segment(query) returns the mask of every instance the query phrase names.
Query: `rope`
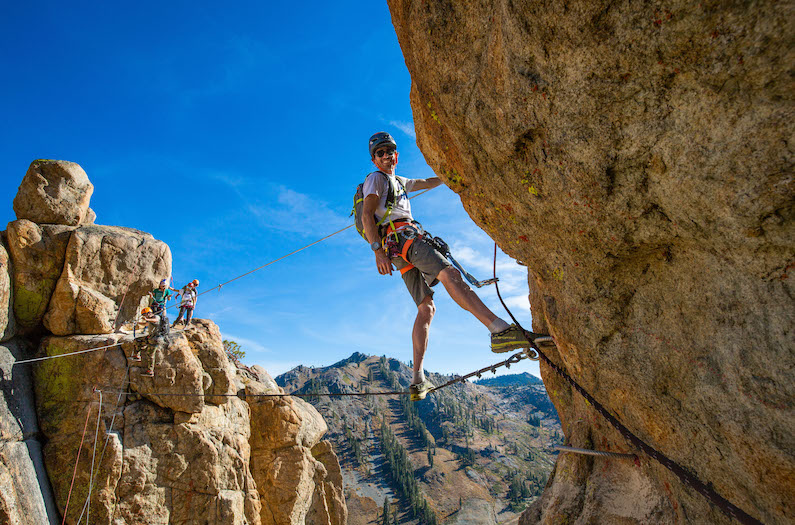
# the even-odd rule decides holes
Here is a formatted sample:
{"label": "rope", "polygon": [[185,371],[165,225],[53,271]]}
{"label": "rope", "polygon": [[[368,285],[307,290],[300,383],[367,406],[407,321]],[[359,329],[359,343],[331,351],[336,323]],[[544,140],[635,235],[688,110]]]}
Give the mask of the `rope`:
{"label": "rope", "polygon": [[636,460],[638,459],[637,455],[633,454],[618,453],[605,451],[600,451],[556,445],[554,448],[563,452],[568,452],[586,455],[605,457],[623,458]]}
{"label": "rope", "polygon": [[[16,365],[29,363],[42,361],[46,360],[59,358],[72,356],[106,349],[123,345],[128,341],[125,341],[103,346],[58,355],[41,357],[18,361],[14,363]],[[139,339],[147,336],[142,336],[137,338],[133,338],[132,340]]]}
{"label": "rope", "polygon": [[[251,398],[284,397],[300,397],[304,398],[319,397],[375,396],[409,395],[410,391],[389,391],[367,392],[333,393],[291,393],[269,394],[248,394],[244,393],[230,394],[181,393],[167,393],[120,391],[119,395],[175,396],[194,397],[238,397],[244,400]],[[429,390],[428,394],[460,382],[462,383],[472,376],[480,376],[484,373],[490,371],[494,373],[496,369],[503,366],[510,368],[511,365],[529,357],[523,352],[519,352],[502,361],[448,381],[441,385]]]}
{"label": "rope", "polygon": [[[119,392],[116,402],[112,411],[113,416],[112,416],[110,424],[106,431],[106,435],[97,468],[102,465],[102,463],[114,426],[116,417],[116,413],[120,404],[124,392]],[[84,505],[79,518],[78,517],[77,525],[81,522],[82,518],[88,507],[89,503],[89,499],[87,499]],[[128,363],[125,373],[125,375],[122,380],[122,385],[118,388],[123,388],[124,383],[128,381],[130,365]],[[100,392],[100,410],[103,405],[102,398]],[[86,523],[89,524],[88,517]],[[92,476],[93,474],[93,466],[92,468]]]}
{"label": "rope", "polygon": [[69,491],[68,493],[67,500],[63,515],[62,525],[64,525],[66,520],[68,509],[73,488],[80,456],[81,455],[82,447],[88,423],[91,410],[89,405],[87,413],[83,431],[75,465]]}
{"label": "rope", "polygon": [[[101,418],[102,404],[102,391],[94,389],[99,393],[99,402],[95,438],[92,455],[92,460],[89,481],[88,494],[84,508],[86,508],[86,524],[90,523],[90,503],[93,484],[94,468],[99,430]],[[78,519],[78,524],[81,522]],[[82,511],[81,516],[82,518]]]}
{"label": "rope", "polygon": [[[558,366],[547,356],[543,353],[531,338],[531,333],[524,329],[509,309],[503,300],[499,291],[499,285],[495,283],[497,295],[502,305],[508,313],[518,328],[522,330],[529,341],[533,351],[556,373],[567,382],[578,392],[626,439],[641,451],[654,459],[669,470],[679,478],[681,482],[697,491],[715,505],[726,515],[734,518],[742,524],[762,525],[760,521],[754,518],[721,496],[710,486],[701,481],[691,472],[652,447],[635,435],[569,375],[563,368]],[[496,265],[497,245],[495,241],[493,273],[496,278]]]}
{"label": "rope", "polygon": [[528,357],[524,352],[520,352],[511,356],[507,359],[503,361],[490,366],[486,367],[449,381],[446,383],[430,390],[429,393],[445,388],[459,382],[464,383],[469,378],[473,376],[481,377],[482,374],[488,371],[496,374],[496,368],[503,366],[509,369],[511,364],[515,364]]}
{"label": "rope", "polygon": [[[102,461],[105,457],[105,451],[107,450],[113,428],[116,421],[116,411],[118,410],[121,399],[124,392],[120,391],[112,411],[113,415],[110,419],[110,424],[105,432],[105,442],[102,446],[102,451],[99,456],[99,461],[98,465],[102,465]],[[80,516],[77,520],[78,525],[83,518],[83,514],[88,507],[89,501],[87,498],[83,508],[84,509],[80,512]],[[124,377],[122,380],[122,388],[129,377],[130,373],[130,365],[128,364]],[[102,392],[100,392],[99,401],[99,406],[102,410]],[[91,469],[92,477],[94,472],[93,465]],[[88,523],[88,518],[86,515],[86,523]]]}
{"label": "rope", "polygon": [[[237,280],[256,272],[284,259],[326,240],[354,226],[354,223],[327,235],[313,242],[271,261],[261,266],[233,278],[227,281],[212,287],[198,294],[197,297],[217,290],[220,291],[222,287]],[[434,188],[428,188],[408,198],[410,200],[420,196]],[[178,307],[177,303],[166,308]]]}
{"label": "rope", "polygon": [[407,395],[411,392],[405,391],[360,392],[344,393],[293,393],[271,394],[247,394],[243,393],[233,394],[213,394],[197,393],[193,392],[189,393],[167,393],[145,392],[122,391],[118,394],[131,395],[164,396],[203,397],[237,397],[244,400],[248,398],[273,397],[299,397],[303,398],[314,397],[334,397],[357,396],[379,396],[402,395]]}
{"label": "rope", "polygon": [[[197,294],[197,297],[216,290],[220,291],[223,286],[249,275],[304,250],[340,233],[354,226],[353,224],[336,231],[300,248],[267,263],[263,265],[215,286],[201,293]],[[29,363],[64,357],[101,350],[120,345],[124,343],[115,343],[115,344],[64,354],[53,356],[48,356],[18,361],[13,364],[16,365]],[[408,199],[416,198],[434,188],[429,188],[418,193]],[[167,309],[178,307],[176,303],[165,308]],[[124,302],[124,295],[121,301]],[[288,396],[293,394],[284,394]]]}

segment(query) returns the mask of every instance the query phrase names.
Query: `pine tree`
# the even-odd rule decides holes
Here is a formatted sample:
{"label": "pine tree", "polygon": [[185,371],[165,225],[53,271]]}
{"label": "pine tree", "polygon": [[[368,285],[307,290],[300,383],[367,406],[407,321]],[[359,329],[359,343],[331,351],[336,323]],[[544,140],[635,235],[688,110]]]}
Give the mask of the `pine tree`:
{"label": "pine tree", "polygon": [[390,525],[390,520],[391,512],[390,503],[388,497],[385,497],[383,506],[383,510],[382,525]]}

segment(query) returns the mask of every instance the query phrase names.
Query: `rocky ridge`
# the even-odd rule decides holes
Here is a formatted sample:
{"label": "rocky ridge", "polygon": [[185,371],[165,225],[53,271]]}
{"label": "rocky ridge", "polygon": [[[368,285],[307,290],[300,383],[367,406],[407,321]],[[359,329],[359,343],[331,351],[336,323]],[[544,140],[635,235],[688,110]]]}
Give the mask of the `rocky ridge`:
{"label": "rocky ridge", "polygon": [[[795,447],[792,271],[795,266],[795,184],[793,177],[793,6],[791,2],[578,1],[570,2],[491,1],[471,2],[389,0],[393,21],[412,80],[411,100],[419,145],[432,169],[458,194],[470,216],[510,255],[527,264],[535,331],[552,333],[558,348],[548,354],[636,435],[687,469],[749,515],[767,524],[795,521]],[[644,456],[639,464],[561,454],[543,497],[524,517],[524,523],[732,523],[731,519],[661,465]],[[568,443],[577,447],[630,452],[629,443],[544,364],[541,373],[559,413]]]}
{"label": "rocky ridge", "polygon": [[[315,408],[299,399],[267,396],[284,393],[263,369],[233,366],[224,351],[220,331],[213,322],[196,318],[190,328],[151,340],[123,331],[144,303],[142,297],[172,271],[169,247],[148,234],[134,229],[95,225],[89,202],[93,187],[79,165],[61,161],[33,161],[13,205],[19,219],[10,223],[0,245],[0,367],[3,379],[0,394],[0,493],[0,522],[15,524],[62,523],[76,523],[82,519],[98,524],[207,523],[250,524],[345,524],[347,515],[339,463],[329,443],[323,440],[327,425]],[[144,347],[143,363],[129,359]],[[107,348],[66,357],[57,356],[101,347]],[[141,373],[153,361],[154,378]],[[48,358],[34,363],[17,363],[26,359]]]}

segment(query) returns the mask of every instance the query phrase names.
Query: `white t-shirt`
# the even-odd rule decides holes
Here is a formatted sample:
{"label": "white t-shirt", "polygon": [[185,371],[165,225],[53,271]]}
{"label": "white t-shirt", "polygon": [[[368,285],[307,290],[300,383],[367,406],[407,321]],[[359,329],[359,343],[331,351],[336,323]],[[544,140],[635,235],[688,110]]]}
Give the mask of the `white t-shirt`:
{"label": "white t-shirt", "polygon": [[383,174],[383,172],[377,171],[369,174],[365,180],[363,187],[363,194],[365,198],[369,195],[374,194],[381,198],[375,212],[377,219],[381,220],[384,216],[386,212],[386,203],[388,192],[387,177],[391,177],[394,189],[395,199],[395,203],[387,220],[388,221],[402,218],[407,219],[413,219],[411,212],[411,207],[407,192],[412,191],[416,180],[394,175],[391,176]]}
{"label": "white t-shirt", "polygon": [[191,307],[195,307],[197,302],[197,292],[194,287],[186,285],[177,293],[183,297],[180,304],[181,307],[186,306]]}

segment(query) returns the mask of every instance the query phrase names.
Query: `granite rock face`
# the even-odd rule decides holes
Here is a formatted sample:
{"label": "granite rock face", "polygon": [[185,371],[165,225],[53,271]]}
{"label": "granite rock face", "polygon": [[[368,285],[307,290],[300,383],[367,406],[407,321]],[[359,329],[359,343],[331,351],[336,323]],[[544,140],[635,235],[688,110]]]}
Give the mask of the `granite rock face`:
{"label": "granite rock face", "polygon": [[22,339],[16,338],[0,346],[0,442],[0,523],[23,525],[37,525],[51,523],[59,523],[56,508],[51,504],[52,498],[51,490],[44,465],[41,447],[36,438],[39,430],[36,416],[30,366],[14,364],[30,356]]}
{"label": "granite rock face", "polygon": [[232,364],[225,353],[219,328],[213,322],[201,319],[192,320],[191,324],[184,332],[191,350],[199,359],[207,376],[204,385],[205,401],[211,403],[219,405],[227,402],[237,391],[235,380],[236,369]]}
{"label": "granite rock face", "polygon": [[[793,179],[793,5],[787,2],[529,2],[470,2],[389,0],[393,20],[412,80],[411,100],[419,145],[432,168],[458,194],[470,216],[510,255],[527,264],[535,331],[551,332],[558,346],[548,354],[639,437],[691,471],[728,500],[765,524],[795,521],[795,462],[793,290],[795,259],[795,183]],[[730,519],[653,460],[643,457],[639,464],[561,454],[545,494],[525,516],[524,522],[730,523]],[[543,363],[541,371],[571,446],[629,452],[629,443]]]}
{"label": "granite rock face", "polygon": [[299,398],[279,397],[256,397],[264,394],[284,393],[278,386],[275,390],[257,382],[248,382],[246,386],[246,395],[250,402],[252,414],[251,457],[251,468],[259,492],[262,505],[261,518],[263,525],[270,525],[314,523],[346,523],[347,515],[342,488],[342,479],[338,461],[329,471],[323,462],[333,465],[337,458],[328,454],[330,445],[321,445],[316,449],[327,429],[326,423],[314,407]]}
{"label": "granite rock face", "polygon": [[313,457],[323,465],[324,469],[317,469],[315,479],[315,489],[311,506],[305,521],[314,525],[330,525],[347,523],[348,513],[344,495],[342,491],[343,487],[342,471],[337,457],[329,441],[323,440],[311,449]]}
{"label": "granite rock face", "polygon": [[50,301],[44,324],[51,333],[58,335],[111,333],[124,323],[134,318],[136,314],[146,303],[145,295],[171,273],[171,254],[167,245],[148,234],[134,229],[109,226],[81,226],[73,231],[66,249],[64,267]]}
{"label": "granite rock face", "polygon": [[42,326],[42,321],[59,278],[63,270],[66,249],[74,227],[59,225],[39,225],[25,218],[9,223],[7,231],[9,251],[14,265],[13,277],[14,285],[13,305],[19,333],[24,334],[31,333]]}
{"label": "granite rock face", "polygon": [[[76,523],[88,496],[92,458],[95,462],[90,511],[91,523],[215,523],[246,524],[273,523],[298,525],[311,511],[313,518],[305,523],[344,524],[347,516],[339,464],[328,443],[319,441],[327,426],[312,405],[279,397],[274,409],[268,398],[217,396],[212,387],[230,379],[231,385],[245,384],[246,394],[281,392],[260,382],[243,368],[229,378],[230,364],[224,353],[213,353],[220,341],[219,329],[211,321],[197,320],[188,331],[164,336],[157,343],[153,379],[140,376],[151,358],[144,346],[141,363],[128,359],[141,349],[140,340],[124,334],[56,337],[43,339],[40,354],[55,355],[118,344],[107,349],[42,362],[35,371],[37,413],[46,442],[44,456],[60,512],[64,512],[80,440],[88,420],[87,441],[100,443],[96,453],[82,453],[67,515],[67,523]],[[103,392],[102,413],[98,415],[99,391]],[[237,393],[237,388],[227,386],[225,392]]]}
{"label": "granite rock face", "polygon": [[13,308],[13,297],[14,293],[12,261],[4,243],[2,237],[0,237],[0,341],[6,341],[12,338],[16,332],[16,325]]}
{"label": "granite rock face", "polygon": [[20,185],[18,193],[13,202],[13,207],[18,219],[27,219],[40,224],[58,224],[76,226],[85,220],[89,210],[90,199],[94,189],[84,170],[77,163],[54,160],[35,160],[30,166]]}
{"label": "granite rock face", "polygon": [[[60,511],[64,511],[76,455],[87,417],[89,438],[97,437],[96,467],[90,510],[92,523],[188,523],[193,520],[210,523],[259,523],[259,498],[249,470],[249,410],[246,403],[235,397],[220,406],[203,404],[201,363],[193,354],[183,334],[164,337],[163,357],[156,361],[154,378],[140,378],[141,363],[127,360],[137,350],[135,341],[128,335],[50,337],[42,342],[42,354],[55,355],[120,343],[105,350],[45,361],[35,371],[37,410],[42,430],[47,439],[44,455]],[[88,494],[93,449],[91,454],[81,454],[72,499],[67,514],[67,523],[76,523]],[[95,388],[103,393],[101,414],[98,421],[99,395]]]}
{"label": "granite rock face", "polygon": [[[209,320],[194,319],[189,329],[155,337],[113,332],[128,322],[146,302],[146,294],[172,270],[169,247],[146,233],[127,228],[93,225],[95,214],[87,207],[92,188],[77,164],[52,161],[33,163],[14,202],[18,217],[0,237],[0,335],[6,340],[14,335],[17,316],[20,336],[0,346],[0,523],[19,524],[68,523],[126,524],[185,523],[261,524],[263,516],[285,518],[275,523],[344,525],[347,516],[339,464],[328,443],[319,441],[327,427],[316,410],[304,402],[279,399],[280,410],[260,410],[258,396],[244,402],[245,392],[276,393],[282,392],[262,367],[236,367],[225,354],[219,328]],[[282,466],[273,476],[263,458]],[[36,363],[17,363],[35,356]],[[153,367],[153,378],[143,372]]]}

